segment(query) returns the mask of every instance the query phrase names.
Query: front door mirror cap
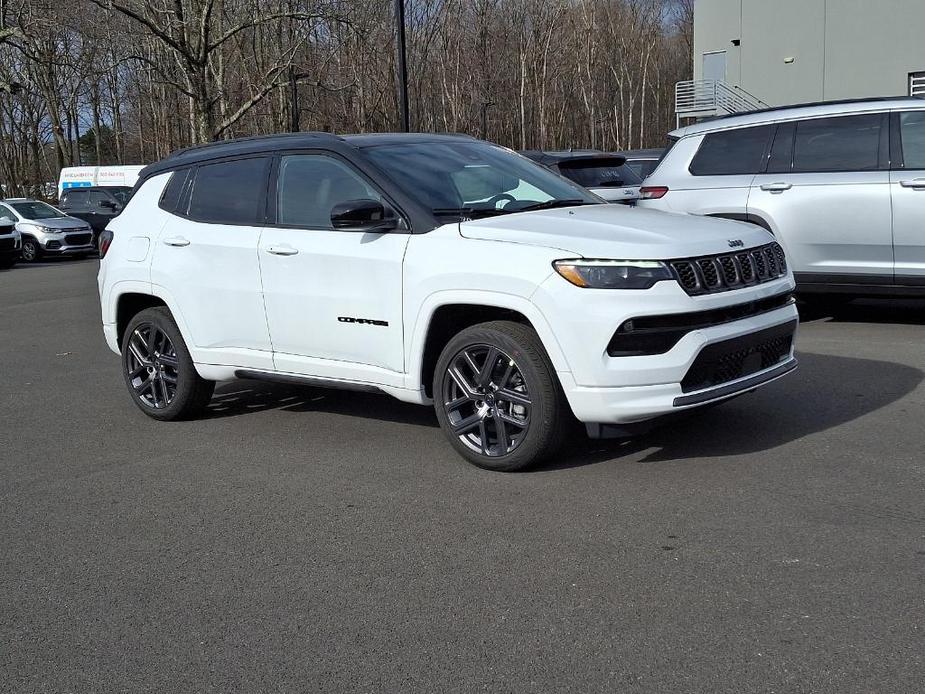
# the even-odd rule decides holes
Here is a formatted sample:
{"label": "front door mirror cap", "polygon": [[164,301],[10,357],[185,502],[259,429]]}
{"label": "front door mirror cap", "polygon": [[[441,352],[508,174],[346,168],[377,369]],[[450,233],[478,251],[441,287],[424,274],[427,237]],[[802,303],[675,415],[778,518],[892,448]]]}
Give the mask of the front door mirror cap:
{"label": "front door mirror cap", "polygon": [[374,232],[385,232],[398,228],[399,221],[393,210],[384,206],[380,201],[369,199],[356,199],[342,202],[334,206],[330,215],[332,227],[336,230],[347,231]]}

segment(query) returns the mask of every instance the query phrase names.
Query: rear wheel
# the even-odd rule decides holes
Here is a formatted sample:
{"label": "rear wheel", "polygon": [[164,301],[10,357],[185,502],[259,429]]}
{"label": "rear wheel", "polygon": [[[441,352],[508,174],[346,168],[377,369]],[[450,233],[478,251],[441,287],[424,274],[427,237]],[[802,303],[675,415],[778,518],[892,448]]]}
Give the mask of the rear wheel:
{"label": "rear wheel", "polygon": [[479,467],[501,471],[513,471],[527,468],[556,453],[564,438],[569,414],[565,399],[545,351],[536,333],[526,325],[496,320],[467,328],[450,340],[439,357],[433,383],[434,403],[438,420],[453,447],[465,458]]}
{"label": "rear wheel", "polygon": [[123,338],[122,355],[124,377],[133,401],[146,414],[158,420],[176,420],[192,418],[201,412],[211,399],[215,383],[199,377],[184,341],[168,309],[164,307],[155,307],[140,312],[130,322]]}

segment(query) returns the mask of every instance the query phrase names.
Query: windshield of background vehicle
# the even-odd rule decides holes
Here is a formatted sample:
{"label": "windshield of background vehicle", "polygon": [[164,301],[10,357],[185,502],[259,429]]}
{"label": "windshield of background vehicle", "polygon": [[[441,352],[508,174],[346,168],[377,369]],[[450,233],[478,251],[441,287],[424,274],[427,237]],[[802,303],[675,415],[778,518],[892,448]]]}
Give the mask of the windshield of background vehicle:
{"label": "windshield of background vehicle", "polygon": [[539,205],[550,207],[561,201],[562,205],[599,204],[601,200],[589,192],[524,157],[498,146],[480,142],[420,143],[373,146],[365,150],[366,155],[411,196],[430,208],[435,215],[466,217],[478,213],[501,214],[521,211]]}
{"label": "windshield of background vehicle", "polygon": [[8,203],[19,215],[28,220],[37,220],[57,218],[62,218],[68,216],[49,205],[39,201],[32,201],[30,202],[24,202]]}

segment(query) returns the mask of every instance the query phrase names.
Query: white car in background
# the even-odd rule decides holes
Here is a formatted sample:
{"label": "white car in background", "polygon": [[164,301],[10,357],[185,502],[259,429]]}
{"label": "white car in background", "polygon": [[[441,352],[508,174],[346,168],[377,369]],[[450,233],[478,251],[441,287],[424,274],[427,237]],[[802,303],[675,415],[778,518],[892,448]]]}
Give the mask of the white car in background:
{"label": "white car in background", "polygon": [[568,180],[504,148],[463,136],[293,134],[219,143],[182,151],[145,170],[131,200],[102,236],[99,281],[104,334],[111,349],[121,355],[124,380],[133,402],[147,415],[164,421],[194,416],[208,404],[216,381],[245,378],[386,393],[406,402],[432,405],[451,445],[470,462],[495,470],[520,470],[558,452],[569,418],[578,417],[592,436],[627,435],[636,425],[747,393],[792,371],[797,315],[790,294],[794,284],[781,248],[764,229],[735,222],[667,214],[608,204]]}
{"label": "white car in background", "polygon": [[644,182],[640,207],[734,219],[748,222],[770,231],[785,248],[800,293],[808,296],[925,295],[925,100],[918,98],[891,98],[813,104],[766,110],[714,119],[676,130],[669,136],[674,142],[655,171]]}

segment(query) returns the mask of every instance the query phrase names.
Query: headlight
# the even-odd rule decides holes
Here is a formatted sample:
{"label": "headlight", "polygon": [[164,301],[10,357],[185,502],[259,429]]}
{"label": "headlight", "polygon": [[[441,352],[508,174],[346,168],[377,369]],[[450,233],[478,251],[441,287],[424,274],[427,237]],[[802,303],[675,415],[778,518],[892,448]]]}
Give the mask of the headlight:
{"label": "headlight", "polygon": [[30,222],[23,225],[39,233],[55,233],[61,230],[54,228],[45,226],[41,224]]}
{"label": "headlight", "polygon": [[557,273],[574,285],[586,288],[611,289],[649,289],[658,281],[675,279],[666,264],[658,261],[579,259],[557,260],[553,264]]}

